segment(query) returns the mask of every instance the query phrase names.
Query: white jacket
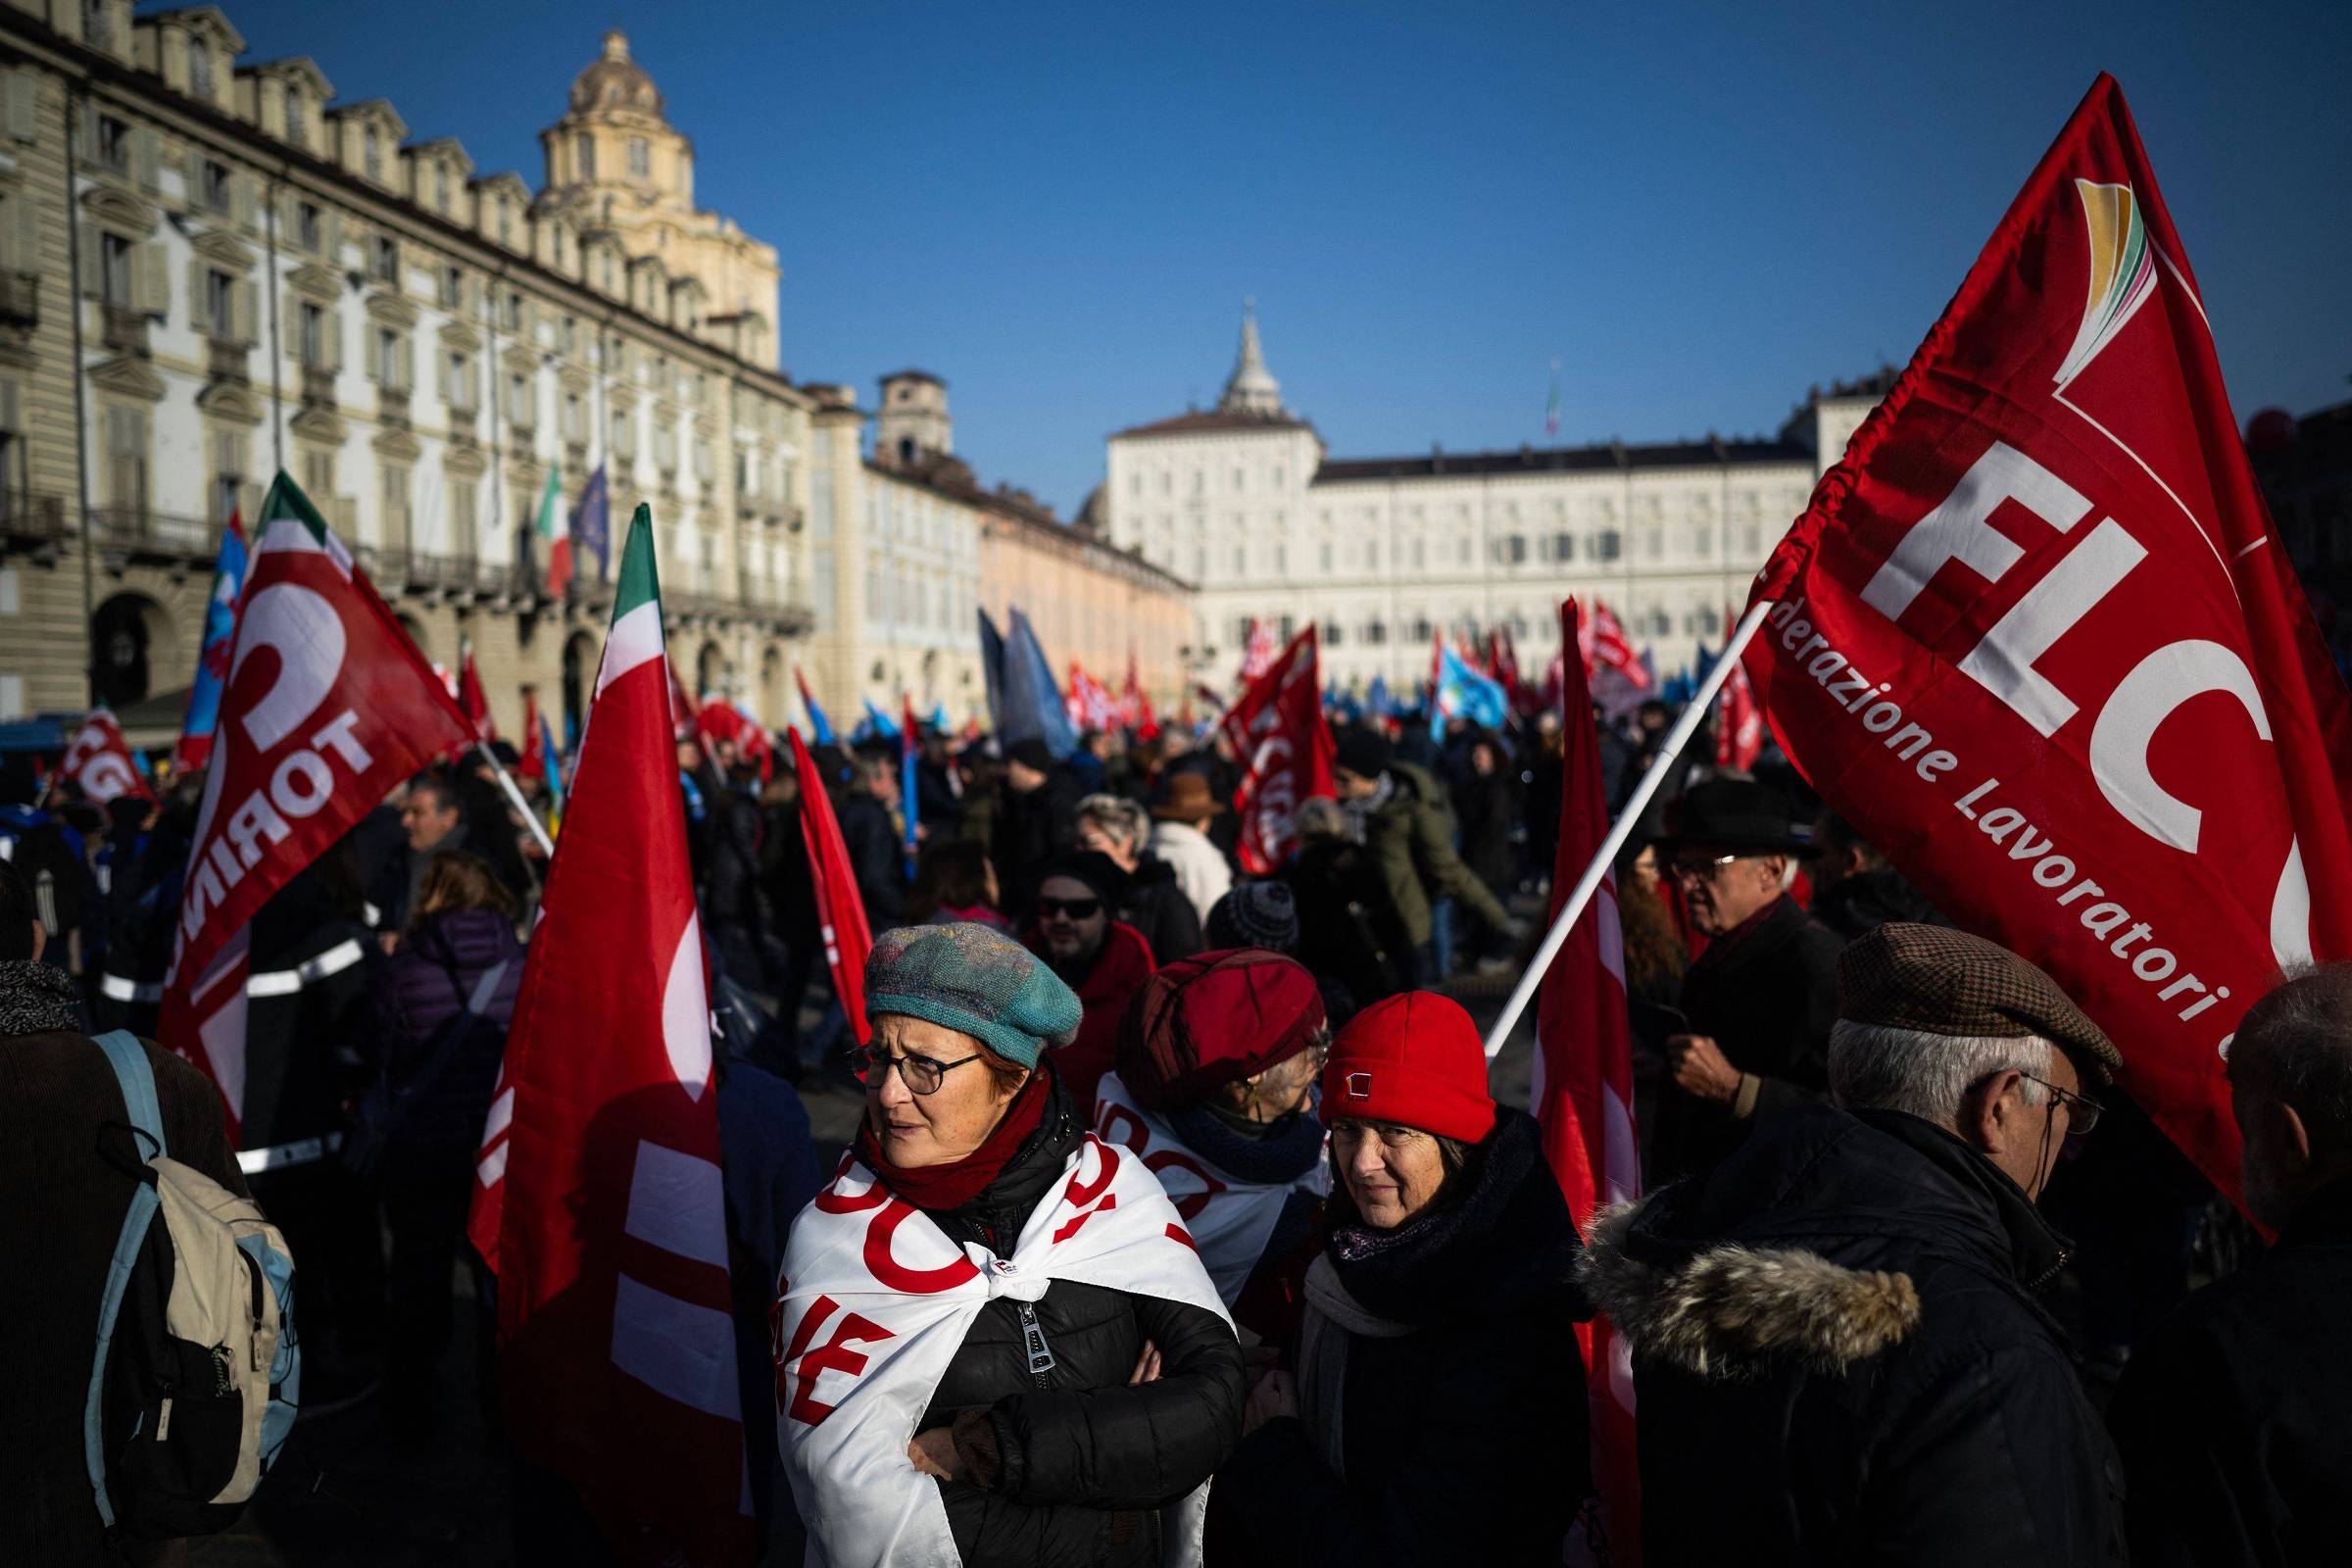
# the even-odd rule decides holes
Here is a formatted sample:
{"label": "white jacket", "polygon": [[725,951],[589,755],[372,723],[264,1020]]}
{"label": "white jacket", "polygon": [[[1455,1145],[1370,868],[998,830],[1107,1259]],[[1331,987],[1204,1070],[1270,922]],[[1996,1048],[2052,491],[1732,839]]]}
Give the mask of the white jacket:
{"label": "white jacket", "polygon": [[1178,883],[1205,925],[1209,909],[1232,888],[1232,870],[1223,854],[1197,828],[1184,822],[1162,819],[1155,823],[1150,845],[1152,853],[1173,868]]}

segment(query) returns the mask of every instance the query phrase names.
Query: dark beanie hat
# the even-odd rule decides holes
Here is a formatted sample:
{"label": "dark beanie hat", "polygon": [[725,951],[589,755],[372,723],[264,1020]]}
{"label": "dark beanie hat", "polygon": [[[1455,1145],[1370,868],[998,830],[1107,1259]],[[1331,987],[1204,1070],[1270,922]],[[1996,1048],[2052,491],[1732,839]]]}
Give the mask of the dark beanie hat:
{"label": "dark beanie hat", "polygon": [[1314,978],[1295,960],[1263,951],[1240,950],[1198,954],[1158,969],[1141,984],[1123,1014],[1115,1046],[1118,1076],[1140,1108],[1156,1114],[1187,1110],[1217,1086],[1249,1078],[1307,1049],[1326,1024],[1324,1004]]}
{"label": "dark beanie hat", "polygon": [[1209,907],[1202,931],[1210,949],[1252,948],[1288,955],[1296,954],[1301,936],[1292,888],[1278,881],[1239,882]]}
{"label": "dark beanie hat", "polygon": [[1336,740],[1334,760],[1336,766],[1363,778],[1376,778],[1394,763],[1394,747],[1386,737],[1366,726],[1348,726]]}
{"label": "dark beanie hat", "polygon": [[1005,760],[1019,763],[1041,773],[1050,773],[1054,766],[1054,759],[1043,738],[1029,737],[1010,744],[1004,749]]}
{"label": "dark beanie hat", "polygon": [[1319,1115],[1327,1126],[1347,1118],[1391,1123],[1472,1144],[1483,1141],[1495,1123],[1495,1106],[1489,1091],[1488,1063],[1481,1040],[1467,1012],[1456,1003],[1436,993],[1417,991],[1392,996],[1364,1009],[1338,1034],[1323,1072]]}
{"label": "dark beanie hat", "polygon": [[1083,882],[1113,910],[1125,900],[1130,878],[1107,856],[1096,851],[1067,851],[1054,858],[1039,873],[1038,886],[1054,877],[1065,877]]}

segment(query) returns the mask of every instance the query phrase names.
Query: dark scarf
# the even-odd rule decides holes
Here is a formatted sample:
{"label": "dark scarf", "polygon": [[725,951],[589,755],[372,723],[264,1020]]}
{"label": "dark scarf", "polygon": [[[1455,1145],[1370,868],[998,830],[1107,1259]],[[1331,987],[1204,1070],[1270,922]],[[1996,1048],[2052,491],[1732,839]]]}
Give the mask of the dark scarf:
{"label": "dark scarf", "polygon": [[1241,1125],[1211,1107],[1199,1106],[1168,1114],[1165,1123],[1181,1144],[1223,1173],[1240,1180],[1264,1185],[1290,1184],[1306,1174],[1323,1156],[1324,1127],[1314,1115],[1293,1111],[1268,1123]]}
{"label": "dark scarf", "polygon": [[73,978],[64,971],[46,963],[32,960],[0,960],[0,1038],[58,1031],[77,1032],[81,1027],[77,992]]}
{"label": "dark scarf", "polygon": [[902,1169],[888,1164],[868,1124],[861,1120],[857,1145],[858,1156],[893,1194],[919,1210],[938,1211],[958,1208],[984,1193],[1039,1125],[1050,1098],[1051,1069],[1042,1057],[997,1126],[976,1150],[959,1160],[928,1166]]}

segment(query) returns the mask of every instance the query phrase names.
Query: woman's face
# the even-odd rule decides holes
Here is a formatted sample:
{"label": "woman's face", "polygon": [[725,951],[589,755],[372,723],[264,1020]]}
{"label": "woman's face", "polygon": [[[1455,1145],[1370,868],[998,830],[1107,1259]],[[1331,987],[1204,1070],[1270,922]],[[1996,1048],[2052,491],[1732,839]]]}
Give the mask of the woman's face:
{"label": "woman's face", "polygon": [[[1003,1089],[974,1038],[929,1021],[888,1013],[874,1019],[870,1046],[875,1055],[865,1083],[866,1119],[882,1155],[896,1169],[917,1168],[956,1161],[974,1152],[996,1127],[1017,1087]],[[906,1068],[886,1065],[884,1057],[923,1058],[947,1068],[934,1092],[919,1096],[908,1089]]]}
{"label": "woman's face", "polygon": [[1439,1140],[1427,1132],[1388,1123],[1342,1119],[1332,1130],[1332,1155],[1359,1214],[1375,1230],[1393,1230],[1421,1214],[1437,1197],[1446,1177]]}

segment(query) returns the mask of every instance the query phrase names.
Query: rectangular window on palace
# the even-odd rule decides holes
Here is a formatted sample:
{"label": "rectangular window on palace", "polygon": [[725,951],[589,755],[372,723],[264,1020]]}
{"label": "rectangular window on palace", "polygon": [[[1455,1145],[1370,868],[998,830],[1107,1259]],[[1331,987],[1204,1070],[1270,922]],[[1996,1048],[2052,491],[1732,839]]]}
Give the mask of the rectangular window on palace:
{"label": "rectangular window on palace", "polygon": [[206,210],[217,216],[226,216],[232,209],[231,172],[227,167],[215,161],[207,160],[203,163],[199,181],[201,201]]}
{"label": "rectangular window on palace", "polygon": [[236,281],[231,275],[220,270],[207,269],[205,280],[205,304],[212,336],[224,341],[241,342],[236,319]]}

